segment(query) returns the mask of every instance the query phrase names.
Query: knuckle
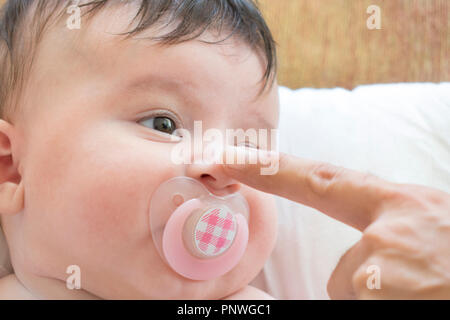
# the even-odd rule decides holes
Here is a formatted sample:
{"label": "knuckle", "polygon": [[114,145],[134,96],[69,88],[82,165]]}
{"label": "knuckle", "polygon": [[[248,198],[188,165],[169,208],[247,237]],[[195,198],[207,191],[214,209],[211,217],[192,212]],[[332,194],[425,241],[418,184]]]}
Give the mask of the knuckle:
{"label": "knuckle", "polygon": [[361,238],[361,242],[362,241],[368,245],[372,246],[375,244],[379,243],[382,238],[382,237],[379,231],[378,233],[378,228],[372,228],[369,226],[363,233]]}
{"label": "knuckle", "polygon": [[394,184],[388,183],[389,184],[383,183],[379,183],[377,188],[379,195],[380,199],[384,201],[391,202],[399,202],[397,201],[403,202],[409,199],[410,199],[410,195],[401,188]]}
{"label": "knuckle", "polygon": [[383,214],[387,212],[402,210],[410,210],[425,209],[427,207],[421,192],[414,186],[402,185],[391,184],[386,186],[378,188],[378,198],[382,201],[379,201],[378,205],[375,210],[379,214]]}
{"label": "knuckle", "polygon": [[374,223],[365,229],[362,235],[361,239],[372,252],[378,254],[384,250],[393,250],[404,254],[417,256],[417,255],[425,253],[424,247],[417,246],[418,240],[416,239],[417,231],[410,221],[402,219],[389,219],[385,221]]}
{"label": "knuckle", "polygon": [[434,189],[423,188],[422,191],[423,197],[426,202],[431,205],[434,206],[440,207],[441,206],[445,206],[450,204],[450,197],[449,195]]}
{"label": "knuckle", "polygon": [[341,167],[334,166],[330,164],[324,163],[320,163],[314,165],[307,176],[307,183],[311,191],[316,195],[321,197],[327,195],[334,186],[336,181],[341,180],[347,175],[347,170]]}
{"label": "knuckle", "polygon": [[423,205],[424,201],[422,201],[426,198],[425,194],[427,194],[424,188],[412,185],[401,185],[388,189],[385,194],[387,200],[391,200],[396,203],[408,206],[411,205],[415,206],[419,206]]}
{"label": "knuckle", "polygon": [[386,227],[385,224],[378,223],[374,223],[366,228],[363,233],[361,239],[367,246],[373,249],[387,246],[391,243],[390,228]]}

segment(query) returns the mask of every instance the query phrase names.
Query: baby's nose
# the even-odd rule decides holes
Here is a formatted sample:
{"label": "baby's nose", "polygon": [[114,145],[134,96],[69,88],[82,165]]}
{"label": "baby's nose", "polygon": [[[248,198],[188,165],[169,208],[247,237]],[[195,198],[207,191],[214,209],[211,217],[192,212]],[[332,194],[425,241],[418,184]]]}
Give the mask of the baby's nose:
{"label": "baby's nose", "polygon": [[220,196],[225,196],[237,192],[240,188],[240,183],[232,179],[225,174],[221,165],[216,163],[210,164],[201,162],[188,165],[186,176],[193,178],[199,181],[205,185],[209,191],[215,195]]}

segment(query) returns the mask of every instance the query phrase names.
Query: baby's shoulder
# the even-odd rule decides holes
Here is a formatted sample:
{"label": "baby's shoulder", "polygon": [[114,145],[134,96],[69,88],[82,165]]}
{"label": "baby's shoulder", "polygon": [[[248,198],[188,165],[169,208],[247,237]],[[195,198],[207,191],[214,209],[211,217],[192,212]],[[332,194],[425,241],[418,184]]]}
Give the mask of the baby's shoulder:
{"label": "baby's shoulder", "polygon": [[10,274],[6,276],[1,278],[0,279],[0,300],[23,300],[34,299],[30,293],[21,283],[14,274]]}

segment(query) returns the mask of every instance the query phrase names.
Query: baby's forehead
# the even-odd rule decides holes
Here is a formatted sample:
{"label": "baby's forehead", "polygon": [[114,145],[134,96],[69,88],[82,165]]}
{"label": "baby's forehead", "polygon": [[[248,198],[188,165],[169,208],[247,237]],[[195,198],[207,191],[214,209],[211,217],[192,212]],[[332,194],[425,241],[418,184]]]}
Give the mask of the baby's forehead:
{"label": "baby's forehead", "polygon": [[183,37],[172,43],[166,43],[158,39],[172,32],[176,26],[177,22],[165,25],[166,18],[159,21],[137,33],[130,33],[136,26],[135,17],[139,8],[130,4],[121,6],[109,6],[93,15],[81,16],[80,29],[72,29],[67,27],[67,21],[61,19],[52,29],[46,43],[48,48],[62,52],[63,56],[68,55],[75,55],[80,58],[91,59],[99,58],[99,62],[107,58],[119,57],[137,50],[145,48],[149,53],[151,50],[161,53],[179,45],[185,48],[194,43],[208,45],[197,46],[197,50],[206,51],[212,51],[222,54],[224,59],[232,60],[236,63],[245,59],[254,54],[264,63],[263,55],[238,36],[229,36],[229,32],[226,28],[219,32],[214,29],[204,31],[200,34],[195,33],[186,37],[193,39],[185,41]]}
{"label": "baby's forehead", "polygon": [[[162,62],[172,59],[169,65],[173,70],[175,65],[182,76],[195,79],[209,80],[206,71],[223,76],[239,80],[244,84],[241,88],[251,93],[246,86],[255,86],[255,83],[271,87],[276,75],[276,55],[275,46],[271,34],[257,8],[250,2],[246,6],[236,7],[227,2],[209,2],[207,7],[200,2],[172,0],[162,1],[151,0],[147,1],[136,0],[118,1],[113,0],[91,1],[80,1],[81,11],[77,13],[75,2],[50,0],[29,2],[24,9],[30,23],[19,30],[17,34],[27,33],[31,44],[26,44],[27,40],[20,40],[12,51],[17,52],[22,50],[24,59],[16,56],[12,67],[19,69],[18,75],[24,73],[12,86],[19,91],[20,81],[36,80],[42,84],[44,79],[61,82],[84,69],[88,69],[84,78],[88,81],[105,71],[121,71],[120,78],[137,68],[152,66],[155,72],[167,73]],[[205,85],[220,85],[220,78],[210,75],[211,80]],[[21,16],[9,24],[14,28],[25,16]],[[11,12],[20,9],[12,2],[8,7]],[[74,65],[79,67],[72,70],[66,65]],[[12,42],[13,34],[7,34],[7,38]],[[231,68],[235,74],[229,77]],[[93,70],[98,72],[92,75]]]}
{"label": "baby's forehead", "polygon": [[129,45],[128,41],[137,42],[143,40],[148,44],[166,44],[166,47],[170,45],[181,43],[186,41],[195,40],[207,43],[216,44],[216,49],[228,51],[232,48],[243,47],[249,48],[250,46],[243,38],[233,34],[232,27],[224,24],[219,32],[216,26],[202,25],[202,22],[191,22],[193,25],[189,27],[190,31],[183,34],[175,30],[184,22],[179,19],[169,21],[170,17],[168,12],[154,21],[139,21],[136,17],[140,10],[140,7],[136,5],[139,1],[133,1],[129,2],[125,1],[122,6],[113,1],[116,5],[107,5],[101,10],[90,13],[81,14],[78,28],[73,29],[69,24],[73,22],[70,17],[66,19],[67,15],[62,17],[53,28],[53,32],[58,33],[60,37],[73,42],[74,45],[81,49],[90,50],[95,50],[102,46],[113,45],[120,46],[120,42]]}
{"label": "baby's forehead", "polygon": [[[45,75],[37,75],[44,83],[67,82],[66,86],[81,87],[97,87],[109,85],[129,94],[152,87],[170,92],[185,93],[183,99],[191,104],[200,105],[207,101],[212,104],[218,101],[230,100],[229,93],[239,91],[243,111],[250,107],[261,88],[260,80],[264,72],[264,62],[250,47],[241,41],[231,38],[220,44],[208,44],[197,39],[177,44],[163,45],[155,41],[140,37],[133,37],[126,39],[114,32],[109,32],[108,17],[101,17],[91,22],[81,34],[73,30],[54,30],[42,44],[36,64],[36,70],[46,70]],[[235,78],[239,73],[239,79]]]}
{"label": "baby's forehead", "polygon": [[[138,78],[140,73],[148,70],[154,75],[164,74],[168,78],[172,77],[179,82],[193,86],[206,84],[221,86],[221,80],[220,75],[227,75],[231,66],[249,80],[248,85],[256,88],[245,88],[249,92],[254,92],[255,97],[260,88],[258,84],[264,73],[264,57],[238,37],[231,37],[218,43],[213,43],[223,39],[223,35],[213,31],[206,31],[196,39],[174,44],[166,44],[154,39],[172,30],[173,26],[163,26],[156,24],[140,33],[127,37],[124,33],[130,30],[130,22],[135,14],[134,10],[125,6],[124,8],[109,8],[81,23],[79,30],[66,28],[64,23],[59,23],[49,32],[40,48],[40,58],[49,63],[77,64],[91,70],[96,70],[100,73],[105,72],[111,72],[112,77],[115,69],[119,74],[114,74],[124,79],[134,76]],[[239,66],[247,67],[241,71]]]}
{"label": "baby's forehead", "polygon": [[[147,39],[128,38],[124,39],[105,31],[103,23],[98,26],[94,23],[88,26],[92,30],[70,38],[55,34],[61,43],[60,54],[53,52],[54,41],[47,41],[48,47],[43,49],[44,53],[40,62],[44,69],[53,69],[47,76],[47,82],[66,82],[65,87],[72,86],[74,91],[68,89],[64,92],[92,92],[98,88],[108,87],[108,94],[116,96],[116,101],[124,101],[124,96],[130,97],[129,101],[141,101],[144,106],[146,101],[151,102],[155,92],[168,98],[158,98],[158,107],[162,100],[169,108],[173,105],[185,105],[182,110],[188,110],[193,119],[210,118],[219,119],[240,118],[244,126],[261,127],[277,127],[277,101],[273,98],[260,100],[258,96],[262,85],[260,81],[264,72],[264,62],[250,47],[240,41],[230,39],[221,44],[209,44],[194,40],[172,45],[163,45]],[[85,101],[90,102],[98,98],[91,96]],[[55,62],[63,67],[54,68]],[[112,110],[108,104],[108,113]],[[103,104],[99,98],[98,104]],[[264,101],[259,103],[254,100]]]}
{"label": "baby's forehead", "polygon": [[[86,20],[81,22],[80,29],[67,29],[63,20],[57,24],[46,34],[39,49],[34,76],[42,83],[64,83],[64,88],[72,87],[74,91],[92,92],[97,88],[108,87],[112,96],[122,92],[126,95],[141,94],[146,90],[152,89],[176,95],[179,103],[198,107],[207,104],[209,109],[224,107],[241,111],[256,110],[262,86],[261,80],[264,75],[265,59],[239,37],[231,37],[218,43],[213,43],[224,36],[212,31],[205,32],[196,39],[173,44],[166,44],[151,38],[166,34],[173,26],[162,27],[156,24],[140,33],[128,37],[123,33],[130,30],[130,23],[135,12],[124,7],[116,9],[109,8]],[[265,109],[271,103],[264,101],[259,108]],[[277,104],[273,98],[271,104]],[[68,89],[59,92],[70,92]]]}

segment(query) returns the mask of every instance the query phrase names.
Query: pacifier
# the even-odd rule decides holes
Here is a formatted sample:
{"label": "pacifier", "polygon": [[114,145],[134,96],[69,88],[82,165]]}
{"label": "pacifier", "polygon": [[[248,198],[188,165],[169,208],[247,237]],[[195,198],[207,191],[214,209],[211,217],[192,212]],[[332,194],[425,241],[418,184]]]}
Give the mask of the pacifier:
{"label": "pacifier", "polygon": [[192,280],[208,280],[219,277],[234,268],[243,256],[248,242],[248,231],[249,210],[248,203],[240,193],[236,193],[222,197],[214,195],[199,181],[185,176],[172,178],[161,184],[152,196],[150,206],[150,227],[154,243],[163,260],[177,273]]}

